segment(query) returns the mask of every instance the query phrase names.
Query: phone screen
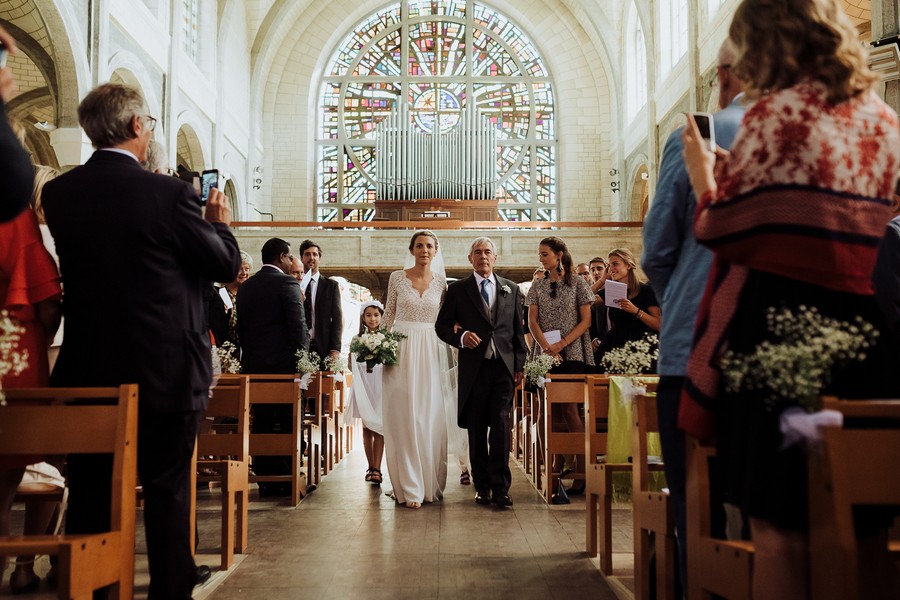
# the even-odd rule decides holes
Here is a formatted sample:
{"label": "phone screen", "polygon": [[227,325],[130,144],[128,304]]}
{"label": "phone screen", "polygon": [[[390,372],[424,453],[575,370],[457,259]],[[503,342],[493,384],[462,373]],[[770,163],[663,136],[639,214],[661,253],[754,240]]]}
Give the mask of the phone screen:
{"label": "phone screen", "polygon": [[210,170],[208,171],[204,171],[201,178],[201,190],[200,195],[201,203],[205,205],[208,199],[211,188],[218,187],[218,170]]}
{"label": "phone screen", "polygon": [[5,68],[7,63],[8,54],[8,50],[4,44],[0,41],[0,68]]}
{"label": "phone screen", "polygon": [[698,127],[701,137],[708,140],[710,137],[710,127],[709,118],[705,115],[694,113],[693,117]]}
{"label": "phone screen", "polygon": [[699,133],[706,143],[707,149],[715,153],[716,147],[715,135],[713,127],[713,116],[708,113],[691,113],[691,117],[696,123]]}

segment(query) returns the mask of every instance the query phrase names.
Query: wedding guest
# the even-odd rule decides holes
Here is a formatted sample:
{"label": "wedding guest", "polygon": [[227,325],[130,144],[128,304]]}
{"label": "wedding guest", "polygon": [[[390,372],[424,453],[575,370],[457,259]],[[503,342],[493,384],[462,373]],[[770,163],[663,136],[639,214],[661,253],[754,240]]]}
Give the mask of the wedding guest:
{"label": "wedding guest", "polygon": [[[382,364],[374,365],[370,373],[364,363],[351,360],[350,365],[354,373],[354,378],[347,412],[351,418],[358,418],[362,420],[363,428],[363,446],[368,464],[365,480],[379,486],[384,480],[381,469],[384,447],[382,408],[382,373],[384,368]],[[384,306],[377,300],[370,300],[361,305],[361,322],[358,334],[377,332],[381,325],[384,312]]]}
{"label": "wedding guest", "polygon": [[[655,198],[644,222],[642,265],[660,299],[660,310],[668,316],[661,325],[659,350],[657,406],[666,480],[674,507],[681,589],[685,589],[686,568],[685,442],[683,433],[677,427],[677,417],[694,327],[707,274],[712,264],[712,252],[695,241],[693,229],[696,201],[683,160],[682,129],[670,134],[663,152]],[[746,109],[742,101],[743,82],[730,69],[736,57],[733,41],[727,40],[720,48],[716,72],[719,91],[718,101],[721,111],[715,114],[713,121],[716,143],[723,148],[730,148]]]}
{"label": "wedding guest", "polygon": [[601,355],[600,348],[609,327],[608,310],[605,304],[605,293],[604,289],[607,277],[607,267],[606,260],[599,256],[591,259],[589,265],[591,274],[593,278],[592,291],[595,295],[594,303],[591,308],[591,326],[589,330],[596,372],[603,372],[600,362]]}
{"label": "wedding guest", "polygon": [[209,302],[209,327],[213,334],[216,346],[220,347],[227,341],[234,346],[233,352],[236,358],[240,358],[240,344],[237,332],[237,321],[238,317],[237,304],[237,295],[240,288],[249,277],[253,269],[253,261],[248,253],[241,251],[240,255],[241,265],[234,279],[230,282],[215,289],[215,293]]}
{"label": "wedding guest", "polygon": [[[3,378],[3,388],[47,387],[49,379],[48,349],[59,325],[61,291],[60,278],[56,263],[43,244],[36,214],[33,210],[24,210],[11,220],[0,224],[0,308],[7,311],[11,319],[24,329],[17,346],[18,351],[28,353],[27,366],[19,375],[9,374]],[[0,457],[0,535],[10,535],[10,508],[27,465],[44,459],[37,457]],[[34,556],[19,556],[9,584],[14,593],[34,592],[40,581],[33,568]],[[56,505],[48,501],[27,505],[25,534],[44,534]],[[6,557],[0,559],[0,578],[6,567]]]}
{"label": "wedding guest", "polygon": [[582,278],[587,282],[589,286],[592,286],[594,282],[593,277],[591,273],[590,268],[588,263],[579,263],[576,267],[576,275]]}
{"label": "wedding guest", "polygon": [[[547,237],[540,241],[538,257],[544,270],[544,278],[536,280],[529,291],[526,300],[529,328],[536,342],[544,353],[561,358],[562,362],[551,369],[550,374],[583,374],[593,371],[594,361],[588,332],[591,316],[590,309],[595,299],[589,284],[582,278],[574,274],[572,257],[564,241],[557,237]],[[564,407],[564,418],[569,432],[584,432],[584,424],[577,405],[568,402]],[[583,480],[580,485],[567,490],[568,495],[584,493],[585,486]],[[579,454],[576,471],[584,473],[584,456]],[[563,470],[563,465],[557,465],[558,472]]]}
{"label": "wedding guest", "polygon": [[894,338],[900,345],[900,182],[898,182],[892,200],[892,208],[895,215],[888,224],[885,232],[885,236],[880,247],[873,275],[873,283],[875,290],[875,296],[884,314],[886,322],[886,333]]}
{"label": "wedding guest", "polygon": [[148,147],[146,160],[142,161],[142,166],[147,170],[154,173],[168,175],[170,170],[168,161],[168,157],[164,146],[155,140],[151,140]]}
{"label": "wedding guest", "polygon": [[442,375],[442,368],[449,363],[448,349],[437,337],[434,326],[447,286],[443,259],[436,236],[430,230],[414,232],[409,244],[405,269],[390,274],[383,326],[408,337],[400,341],[397,365],[385,369],[383,379],[384,397],[391,400],[383,404],[383,417],[386,458],[395,501],[412,509],[420,509],[423,503],[441,500],[446,483],[448,444],[446,406],[455,400]]}
{"label": "wedding guest", "polygon": [[468,431],[469,455],[476,492],[475,501],[479,504],[493,503],[499,506],[513,506],[513,501],[509,494],[511,475],[508,464],[511,445],[509,416],[515,387],[521,384],[526,350],[518,287],[513,282],[495,275],[493,269],[498,257],[492,239],[483,237],[473,241],[468,257],[475,273],[450,285],[435,324],[437,335],[452,348],[459,348],[458,425]]}
{"label": "wedding guest", "polygon": [[307,328],[309,332],[309,349],[322,357],[323,363],[320,367],[324,369],[324,359],[330,357],[334,359],[338,358],[341,350],[343,329],[341,297],[338,283],[321,275],[319,268],[322,252],[320,246],[311,240],[304,240],[299,247],[300,258],[304,266],[308,283],[304,290],[304,305]]}
{"label": "wedding guest", "polygon": [[[611,251],[608,256],[608,267],[609,279],[627,285],[626,298],[619,300],[615,306],[608,306],[608,315],[610,326],[603,340],[600,350],[601,361],[608,351],[623,347],[629,342],[641,340],[647,334],[659,331],[661,311],[656,296],[650,285],[640,281],[636,273],[637,263],[631,251],[622,247]],[[655,371],[655,364],[651,368],[651,372]]]}
{"label": "wedding guest", "polygon": [[[211,353],[202,295],[210,281],[230,279],[239,267],[238,245],[229,229],[231,216],[227,197],[217,190],[211,192],[204,216],[191,186],[175,178],[158,176],[140,168],[156,123],[139,91],[121,84],[108,83],[91,90],[78,107],[79,123],[97,150],[84,165],[72,169],[44,186],[44,214],[56,244],[65,285],[65,337],[50,383],[62,387],[88,387],[138,383],[140,387],[140,413],[138,419],[138,474],[146,497],[144,515],[150,576],[148,599],[188,599],[199,575],[190,546],[190,499],[191,461],[199,421],[207,404],[211,375]],[[70,490],[66,529],[69,534],[104,532],[110,528],[112,455],[69,455],[67,469]],[[100,255],[104,266],[96,267]]]}
{"label": "wedding guest", "polygon": [[[31,196],[32,189],[33,173],[31,161],[24,147],[20,144],[10,126],[6,113],[5,106],[17,89],[11,69],[5,67],[0,69],[0,179],[3,183],[4,190],[0,196],[0,222],[9,221],[25,209]],[[16,46],[14,38],[0,26],[0,40],[10,54],[16,54]]]}
{"label": "wedding guest", "polygon": [[[796,407],[787,390],[724,392],[717,359],[726,349],[739,354],[752,353],[762,342],[779,342],[766,323],[769,309],[789,309],[796,313],[814,307],[823,316],[850,323],[859,317],[882,330],[883,317],[873,296],[872,274],[900,164],[900,133],[897,116],[872,89],[879,78],[870,69],[858,33],[836,0],[744,0],[736,9],[729,33],[738,51],[731,70],[746,83],[745,92],[755,103],[748,109],[729,153],[708,151],[692,118],[683,133],[685,162],[697,200],[695,237],[714,251],[714,260],[702,301],[680,409],[679,425],[693,436],[708,440],[715,436],[725,475],[727,498],[742,507],[749,519],[754,547],[753,598],[808,598],[808,512],[805,452],[797,445],[784,447],[779,418],[788,407]],[[854,361],[835,371],[824,392],[846,398],[898,397],[896,379],[883,375],[898,372],[898,351],[888,336],[879,336],[862,361]],[[874,588],[860,597],[875,597],[888,589],[898,590],[894,566],[891,586],[873,589],[887,580],[861,574],[860,580]]]}
{"label": "wedding guest", "polygon": [[[271,238],[262,246],[263,267],[239,287],[236,300],[240,308],[240,317],[237,322],[237,333],[242,347],[242,372],[257,374],[291,374],[296,372],[296,351],[308,349],[309,340],[299,282],[287,273],[294,258],[289,244],[280,238]],[[252,420],[251,433],[292,432],[292,406],[256,404],[252,408]],[[282,475],[291,473],[291,456],[253,456],[253,469],[259,475]],[[260,496],[285,496],[291,493],[290,482],[259,482]]]}
{"label": "wedding guest", "polygon": [[288,274],[295,278],[298,282],[302,282],[304,274],[304,267],[302,262],[299,258],[295,256],[292,260],[290,268]]}

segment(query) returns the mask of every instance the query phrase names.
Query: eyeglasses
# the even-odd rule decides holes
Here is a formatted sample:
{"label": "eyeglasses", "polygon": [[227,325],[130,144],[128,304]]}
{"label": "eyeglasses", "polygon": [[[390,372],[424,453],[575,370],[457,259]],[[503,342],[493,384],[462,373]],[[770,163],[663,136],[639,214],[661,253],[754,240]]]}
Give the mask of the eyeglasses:
{"label": "eyeglasses", "polygon": [[555,299],[557,296],[557,292],[558,282],[554,281],[551,281],[550,284],[550,294],[549,294],[551,299]]}
{"label": "eyeglasses", "polygon": [[724,70],[728,70],[733,66],[730,64],[723,64],[721,65],[717,65],[718,67]]}
{"label": "eyeglasses", "polygon": [[155,130],[157,119],[149,115],[145,115],[144,118],[146,119],[147,123],[148,130],[152,132]]}

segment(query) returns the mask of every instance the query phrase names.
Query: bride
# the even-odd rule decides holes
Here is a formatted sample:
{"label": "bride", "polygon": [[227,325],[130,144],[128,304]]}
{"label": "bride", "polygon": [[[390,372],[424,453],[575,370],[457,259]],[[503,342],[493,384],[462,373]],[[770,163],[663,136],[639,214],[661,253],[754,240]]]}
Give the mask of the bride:
{"label": "bride", "polygon": [[448,433],[445,404],[452,393],[448,385],[446,367],[449,363],[448,347],[437,338],[434,325],[447,286],[438,240],[433,232],[425,230],[413,234],[409,247],[411,267],[393,272],[390,277],[384,319],[385,328],[407,335],[400,341],[397,366],[385,368],[383,374],[383,422],[386,460],[395,500],[411,508],[420,508],[422,503],[440,500],[446,484],[447,472]]}

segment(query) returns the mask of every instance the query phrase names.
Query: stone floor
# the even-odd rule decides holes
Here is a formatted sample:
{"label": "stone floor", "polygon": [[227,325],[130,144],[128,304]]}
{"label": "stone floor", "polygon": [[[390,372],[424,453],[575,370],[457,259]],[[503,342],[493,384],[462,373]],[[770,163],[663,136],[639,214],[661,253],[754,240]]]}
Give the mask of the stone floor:
{"label": "stone floor", "polygon": [[[553,599],[590,598],[615,600],[632,597],[631,512],[627,509],[614,510],[614,576],[606,581],[584,551],[583,497],[573,497],[571,505],[548,507],[513,462],[512,509],[475,505],[472,487],[458,484],[459,469],[452,458],[444,500],[415,510],[399,507],[382,491],[389,488],[389,481],[380,488],[362,481],[366,464],[361,450],[348,455],[296,509],[283,500],[250,496],[250,553],[236,557],[236,565],[228,572],[217,571],[219,530],[218,497],[216,491],[200,493],[199,504],[200,549],[197,562],[212,566],[214,573],[209,583],[195,590],[194,599],[378,599],[428,598]],[[145,598],[148,580],[142,528],[138,527],[136,598]],[[46,556],[37,562],[39,575],[47,570]],[[32,598],[55,598],[44,589]],[[10,594],[5,575],[0,595]]]}

